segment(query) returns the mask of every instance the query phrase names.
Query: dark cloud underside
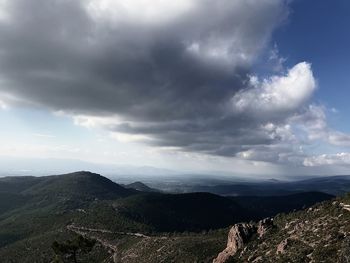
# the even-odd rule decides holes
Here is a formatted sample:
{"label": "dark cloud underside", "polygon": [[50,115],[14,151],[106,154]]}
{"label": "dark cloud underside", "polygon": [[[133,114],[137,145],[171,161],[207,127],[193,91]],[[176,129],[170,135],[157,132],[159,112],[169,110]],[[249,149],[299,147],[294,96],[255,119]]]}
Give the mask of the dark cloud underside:
{"label": "dark cloud underside", "polygon": [[[252,66],[269,42],[271,34],[288,13],[287,0],[222,0],[188,1],[193,5],[171,17],[172,10],[160,10],[168,14],[165,18],[156,12],[151,20],[144,18],[142,13],[130,14],[116,6],[116,13],[105,12],[98,9],[99,1],[33,0],[12,0],[5,3],[6,16],[0,20],[0,97],[13,98],[18,102],[43,106],[55,111],[63,111],[73,115],[96,116],[118,116],[118,120],[105,126],[111,131],[151,136],[150,144],[180,148],[184,150],[231,156],[252,149],[259,151],[276,152],[272,145],[284,143],[283,131],[263,128],[269,121],[281,126],[299,104],[285,110],[270,111],[264,110],[259,118],[253,117],[257,114],[248,107],[242,112],[236,111],[232,104],[237,102],[261,100],[251,83]],[[258,89],[258,93],[268,92],[275,87],[273,82],[269,87]],[[280,144],[279,151],[285,152]],[[277,157],[271,153],[271,160]],[[157,3],[152,4],[157,10]],[[243,93],[252,89],[251,93]]]}

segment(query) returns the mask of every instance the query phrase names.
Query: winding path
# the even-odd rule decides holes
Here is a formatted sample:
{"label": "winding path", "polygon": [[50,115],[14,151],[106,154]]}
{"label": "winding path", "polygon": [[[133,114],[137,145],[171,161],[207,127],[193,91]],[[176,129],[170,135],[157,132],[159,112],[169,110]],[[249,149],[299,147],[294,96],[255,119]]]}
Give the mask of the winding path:
{"label": "winding path", "polygon": [[96,235],[93,234],[95,233],[108,234],[113,234],[124,235],[133,236],[141,238],[151,238],[148,236],[140,233],[124,232],[114,232],[109,230],[101,229],[89,228],[78,226],[73,225],[75,224],[71,224],[66,227],[68,230],[87,238],[93,239],[95,240],[108,250],[112,255],[110,259],[112,259],[114,263],[116,263],[120,262],[118,258],[118,249],[116,245],[112,244],[107,240],[100,237]]}

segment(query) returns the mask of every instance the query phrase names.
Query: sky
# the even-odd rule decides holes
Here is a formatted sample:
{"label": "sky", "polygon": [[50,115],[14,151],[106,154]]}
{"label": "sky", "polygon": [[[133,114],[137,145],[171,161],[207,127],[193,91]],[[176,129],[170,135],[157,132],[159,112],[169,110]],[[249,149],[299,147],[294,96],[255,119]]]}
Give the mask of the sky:
{"label": "sky", "polygon": [[[121,166],[155,167],[180,172],[194,172],[212,174],[243,175],[255,177],[280,176],[349,174],[350,162],[349,85],[350,37],[348,30],[350,23],[350,2],[346,0],[324,1],[296,0],[84,0],[0,0],[0,163],[6,163],[9,159],[18,160],[16,169],[29,171],[41,161],[64,168],[64,160],[71,165],[71,161]],[[24,158],[33,160],[32,165],[28,161],[21,165]]]}

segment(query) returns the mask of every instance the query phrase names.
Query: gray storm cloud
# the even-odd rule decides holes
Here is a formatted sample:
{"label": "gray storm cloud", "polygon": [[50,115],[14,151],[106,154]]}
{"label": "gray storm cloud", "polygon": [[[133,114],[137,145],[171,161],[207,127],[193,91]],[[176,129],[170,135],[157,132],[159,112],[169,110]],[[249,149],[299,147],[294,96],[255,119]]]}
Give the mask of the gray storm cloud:
{"label": "gray storm cloud", "polygon": [[[254,80],[252,69],[255,61],[268,45],[272,32],[288,15],[287,0],[194,0],[170,2],[163,0],[98,1],[34,0],[1,0],[0,7],[0,102],[40,106],[55,111],[63,111],[74,116],[87,116],[107,118],[111,121],[103,126],[111,131],[135,135],[146,135],[152,138],[148,143],[158,146],[178,147],[182,150],[248,158],[263,150],[274,152],[293,140],[285,121],[301,109],[316,87],[309,63],[299,63],[287,73],[264,80]],[[270,154],[271,158],[276,159],[275,154]]]}

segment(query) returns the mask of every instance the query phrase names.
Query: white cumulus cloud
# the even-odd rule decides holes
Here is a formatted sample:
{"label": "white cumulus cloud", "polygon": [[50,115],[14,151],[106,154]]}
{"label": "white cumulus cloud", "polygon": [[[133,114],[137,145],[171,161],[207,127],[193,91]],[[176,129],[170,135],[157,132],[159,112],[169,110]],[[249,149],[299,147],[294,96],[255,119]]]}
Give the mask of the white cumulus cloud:
{"label": "white cumulus cloud", "polygon": [[316,81],[313,75],[310,64],[305,62],[301,62],[289,70],[285,76],[276,76],[260,81],[255,77],[251,77],[251,82],[252,88],[238,92],[232,99],[234,112],[244,112],[256,114],[260,116],[268,114],[279,114],[285,112],[295,111],[305,103],[312,95],[316,88]]}

